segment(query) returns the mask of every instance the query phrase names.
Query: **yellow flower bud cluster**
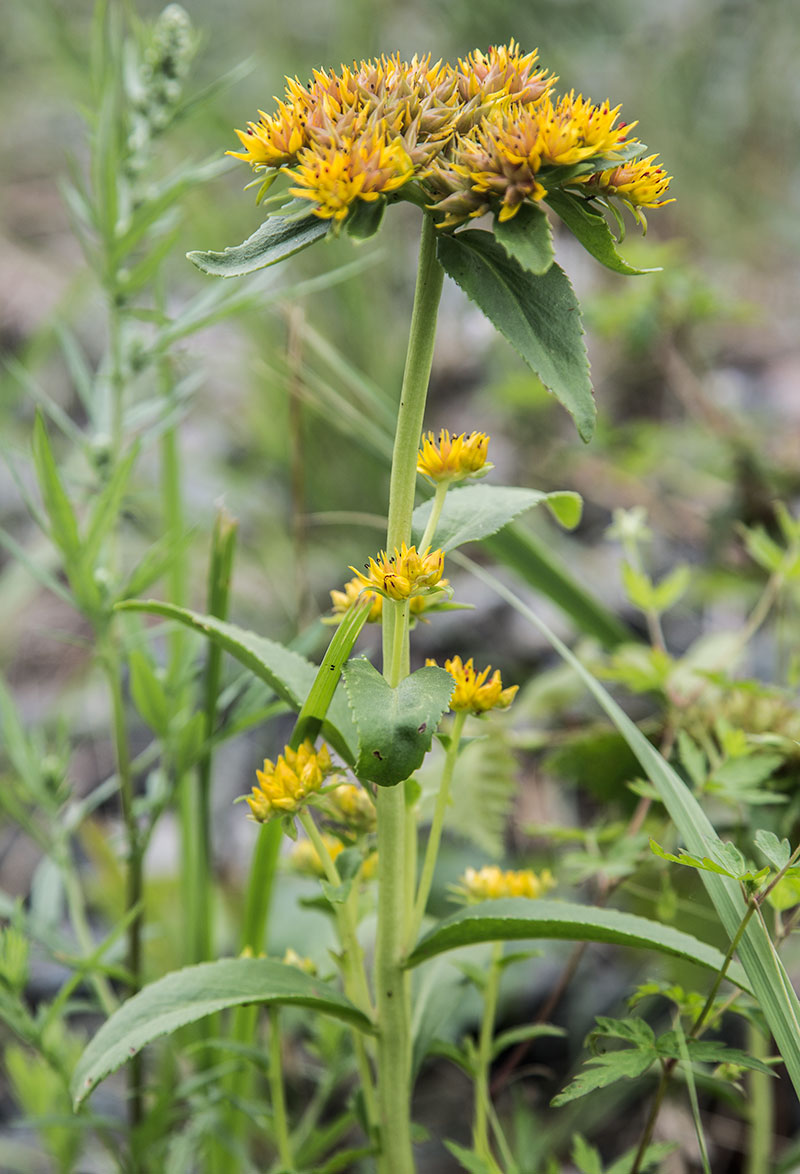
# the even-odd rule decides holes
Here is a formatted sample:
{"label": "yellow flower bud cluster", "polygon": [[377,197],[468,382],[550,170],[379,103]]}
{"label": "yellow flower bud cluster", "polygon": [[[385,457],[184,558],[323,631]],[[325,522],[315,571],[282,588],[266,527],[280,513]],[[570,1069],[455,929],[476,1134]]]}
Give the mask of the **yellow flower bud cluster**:
{"label": "yellow flower bud cluster", "polygon": [[423,435],[417,459],[417,471],[435,482],[454,482],[483,476],[493,467],[487,460],[489,435],[474,431],[468,434],[451,435],[447,429],[441,429],[437,439],[433,431]]}
{"label": "yellow flower bud cluster", "polygon": [[317,752],[308,739],[296,751],[287,746],[275,764],[266,758],[262,770],[256,772],[258,782],[247,799],[254,820],[264,823],[278,816],[294,814],[303,806],[308,797],[320,789],[326,777],[334,771],[327,747],[323,744]]}
{"label": "yellow flower bud cluster", "polygon": [[403,542],[400,548],[390,556],[383,550],[365,566],[366,575],[351,566],[362,586],[392,600],[403,601],[428,593],[441,584],[444,564],[444,552],[440,550],[418,552],[415,546],[409,547]]}
{"label": "yellow flower bud cluster", "polygon": [[493,865],[478,869],[468,868],[453,890],[454,897],[468,903],[512,897],[540,898],[554,887],[556,882],[550,870],[546,869],[537,874],[532,870],[503,870]]}
{"label": "yellow flower bud cluster", "polygon": [[[503,687],[500,671],[496,669],[490,678],[491,666],[487,667],[478,674],[475,670],[472,657],[464,664],[458,655],[445,661],[444,668],[455,680],[455,688],[450,701],[450,710],[455,711],[467,711],[477,715],[493,709],[504,709],[510,706],[518,690],[518,686]],[[426,659],[426,666],[437,666],[436,659]]]}
{"label": "yellow flower bud cluster", "polygon": [[[308,838],[298,839],[292,846],[288,858],[291,869],[303,874],[320,878],[325,877],[326,873],[315,844]],[[344,849],[342,842],[337,838],[327,833],[322,833],[322,840],[332,860],[336,860]]]}
{"label": "yellow flower bud cluster", "polygon": [[334,820],[356,834],[374,831],[376,826],[376,808],[363,786],[351,783],[342,783],[330,791],[326,796],[326,813]]}
{"label": "yellow flower bud cluster", "polygon": [[229,153],[258,169],[285,171],[291,182],[290,194],[310,202],[315,215],[342,224],[359,203],[399,198],[425,202],[445,229],[492,210],[507,220],[525,203],[537,204],[554,188],[581,187],[599,197],[615,196],[631,206],[660,206],[670,178],[649,157],[631,179],[614,180],[608,176],[645,152],[645,147],[631,136],[636,124],[618,124],[619,108],[606,101],[598,105],[572,91],[559,98],[552,95],[557,78],[539,66],[537,49],[525,54],[515,41],[483,51],[476,50],[454,65],[425,56],[404,60],[397,53],[314,74],[306,85],[288,77],[283,99],[237,134],[244,150]]}
{"label": "yellow flower bud cluster", "polygon": [[[332,589],[330,593],[332,605],[332,618],[323,622],[338,622],[357,599],[365,596],[371,600],[371,605],[367,619],[367,623],[379,623],[382,619],[382,595],[365,589],[360,578],[356,577],[344,584],[342,589]],[[422,613],[439,602],[439,596],[435,593],[430,595],[420,595],[412,596],[409,601],[409,611],[412,619],[420,617]],[[445,578],[441,578],[437,586],[442,589],[449,587],[449,581]]]}

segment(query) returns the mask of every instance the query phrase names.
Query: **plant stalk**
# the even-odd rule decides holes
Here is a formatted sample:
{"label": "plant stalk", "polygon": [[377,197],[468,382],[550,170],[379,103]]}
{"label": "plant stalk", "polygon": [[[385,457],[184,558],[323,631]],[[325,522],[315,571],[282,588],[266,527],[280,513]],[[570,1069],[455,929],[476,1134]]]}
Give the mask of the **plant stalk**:
{"label": "plant stalk", "polygon": [[493,1161],[488,1134],[488,1125],[490,1102],[489,1079],[491,1060],[491,1052],[502,965],[503,942],[494,942],[490,966],[484,998],[484,1010],[478,1045],[473,1134],[473,1147],[477,1155],[492,1165]]}
{"label": "plant stalk", "polygon": [[[413,1174],[414,1168],[410,1131],[410,1074],[411,1068],[410,1009],[404,961],[408,913],[406,804],[403,785],[378,788],[378,919],[375,964],[375,989],[379,1028],[377,1056],[382,1174]],[[389,553],[410,539],[416,484],[416,461],[423,420],[434,347],[437,314],[444,273],[437,260],[434,222],[427,214],[423,220],[414,304],[393,451],[386,546]],[[395,687],[409,670],[408,633],[408,608],[384,600],[383,633],[384,677]]]}

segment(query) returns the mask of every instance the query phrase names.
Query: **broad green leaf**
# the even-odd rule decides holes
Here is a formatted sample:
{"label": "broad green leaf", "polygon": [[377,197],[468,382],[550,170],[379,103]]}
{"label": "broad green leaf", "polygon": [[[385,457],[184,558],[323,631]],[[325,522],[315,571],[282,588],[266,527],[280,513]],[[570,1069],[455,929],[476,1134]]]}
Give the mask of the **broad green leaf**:
{"label": "broad green leaf", "polygon": [[[651,781],[679,832],[689,852],[699,856],[706,855],[710,844],[721,842],[703,809],[681,779],[599,682],[540,618],[497,578],[465,558],[474,575],[488,584],[539,631],[574,670],[625,738]],[[750,987],[769,1025],[796,1091],[800,1096],[800,1002],[761,918],[751,917],[739,941],[738,954]],[[700,877],[731,941],[737,935],[746,911],[739,883],[729,878],[703,872]]]}
{"label": "broad green leaf", "polygon": [[[547,504],[557,515],[566,509],[568,520],[574,518],[577,503],[577,516],[572,525],[579,521],[581,502],[579,495],[561,491],[551,494],[527,488],[475,484],[448,491],[434,537],[434,545],[446,552],[466,543],[483,539],[496,533],[522,512],[540,504]],[[412,516],[412,541],[419,542],[431,513],[432,500],[417,506]]]}
{"label": "broad green leaf", "polygon": [[[508,898],[468,906],[440,922],[421,938],[409,956],[407,966],[414,967],[431,957],[462,946],[488,941],[537,939],[603,942],[651,949],[688,960],[714,971],[720,971],[725,957],[720,951],[684,932],[640,916],[620,911],[545,899]],[[739,965],[728,969],[729,979],[744,990],[750,990],[747,978]]]}
{"label": "broad green leaf", "polygon": [[256,231],[240,245],[227,248],[221,252],[191,251],[186,257],[203,272],[212,275],[224,277],[242,276],[279,262],[309,246],[326,235],[330,228],[330,222],[312,214],[301,219],[289,219],[277,216],[269,217]]}
{"label": "broad green leaf", "polygon": [[[296,652],[257,634],[211,616],[198,613],[155,600],[133,600],[117,605],[120,610],[142,611],[176,620],[215,641],[268,685],[296,711],[300,709],[314,686],[318,670],[314,665]],[[340,693],[335,695],[328,711],[328,718],[323,724],[323,734],[349,763],[354,760],[352,719],[345,698]]]}
{"label": "broad green leaf", "polygon": [[37,409],[33,433],[33,460],[44,507],[50,523],[52,539],[62,552],[68,564],[78,556],[80,542],[76,517],[58,471],[41,411]]}
{"label": "broad green leaf", "polygon": [[523,204],[511,219],[503,221],[496,217],[494,224],[494,235],[510,258],[518,262],[522,268],[535,275],[541,275],[547,272],[554,260],[552,232],[547,216],[543,209]]}
{"label": "broad green leaf", "polygon": [[358,200],[355,204],[347,218],[345,227],[348,234],[356,240],[363,240],[368,239],[377,233],[381,225],[386,208],[386,198],[379,198],[378,200],[370,201]]}
{"label": "broad green leaf", "polygon": [[590,254],[608,268],[622,275],[641,275],[647,273],[660,271],[659,268],[649,269],[638,269],[629,265],[617,252],[615,239],[604,216],[580,197],[563,191],[549,191],[546,201],[559,216],[566,226]]}
{"label": "broad green leaf", "polygon": [[791,847],[788,839],[779,840],[776,834],[766,829],[759,829],[755,832],[754,841],[755,845],[778,871],[782,869],[788,864],[791,857]]}
{"label": "broad green leaf", "polygon": [[453,677],[443,669],[432,667],[418,669],[393,689],[365,657],[348,661],[344,669],[345,686],[358,732],[358,758],[354,769],[357,777],[385,786],[392,786],[405,780],[420,766],[431,745],[433,734],[448,706],[454,687]]}
{"label": "broad green leaf", "polygon": [[369,1034],[375,1030],[367,1017],[335,989],[293,967],[274,960],[240,957],[195,965],[171,973],[149,985],[122,1005],[103,1025],[85,1049],[73,1075],[71,1089],[76,1108],[104,1078],[156,1039],[181,1027],[227,1008],[256,1003],[303,1006],[343,1021]]}
{"label": "broad green leaf", "polygon": [[550,1101],[551,1107],[560,1107],[596,1089],[606,1087],[622,1079],[635,1079],[645,1074],[657,1058],[655,1052],[647,1052],[631,1049],[626,1049],[609,1053],[591,1058],[565,1089]]}
{"label": "broad green leaf", "polygon": [[579,306],[568,278],[558,265],[553,263],[545,274],[537,276],[524,270],[487,231],[469,229],[455,235],[441,234],[438,243],[438,257],[446,273],[460,286],[511,344],[574,418],[581,438],[588,442],[593,433],[596,413],[589,373]]}

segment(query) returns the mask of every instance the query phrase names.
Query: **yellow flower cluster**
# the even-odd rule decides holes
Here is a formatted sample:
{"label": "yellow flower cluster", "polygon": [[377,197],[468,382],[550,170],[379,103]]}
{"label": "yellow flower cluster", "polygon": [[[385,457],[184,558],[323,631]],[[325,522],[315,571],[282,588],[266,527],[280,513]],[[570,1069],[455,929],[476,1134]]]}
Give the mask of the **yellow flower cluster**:
{"label": "yellow flower cluster", "polygon": [[[325,870],[316,847],[310,839],[305,838],[297,841],[293,844],[289,856],[289,862],[295,871],[308,875],[321,878],[325,877]],[[322,833],[323,842],[332,860],[336,860],[343,850],[344,846],[339,839],[327,833]]]}
{"label": "yellow flower cluster", "polygon": [[[332,589],[330,593],[332,604],[333,622],[338,622],[358,598],[365,596],[371,600],[371,605],[367,619],[367,623],[380,623],[382,618],[382,596],[374,592],[365,590],[361,578],[355,577],[344,584],[343,589]],[[413,619],[438,602],[437,595],[413,595],[409,601],[410,615]],[[443,589],[449,585],[447,579],[442,578],[437,585]]]}
{"label": "yellow flower cluster", "polygon": [[395,53],[314,74],[306,85],[290,78],[273,114],[259,111],[259,120],[236,132],[244,150],[229,153],[259,169],[284,170],[291,181],[290,193],[311,203],[315,215],[341,224],[359,203],[406,197],[433,209],[440,227],[450,227],[492,210],[505,220],[515,215],[522,203],[539,203],[552,188],[572,187],[602,199],[615,197],[632,206],[661,206],[670,179],[651,157],[628,168],[646,148],[631,136],[635,124],[618,124],[619,107],[607,101],[597,105],[573,91],[555,98],[552,91],[557,79],[538,65],[538,51],[524,53],[515,41],[473,52],[455,65],[415,56],[408,62]]}
{"label": "yellow flower cluster", "polygon": [[[455,688],[450,701],[450,710],[455,711],[468,711],[477,715],[496,708],[504,709],[510,706],[518,690],[518,685],[503,688],[500,671],[496,670],[487,681],[492,666],[487,666],[482,672],[476,673],[471,657],[464,665],[459,655],[445,661],[444,669],[454,678]],[[433,659],[428,659],[425,665],[436,666],[437,662]]]}
{"label": "yellow flower cluster", "polygon": [[327,810],[329,815],[355,833],[370,832],[374,830],[376,825],[376,809],[363,786],[350,783],[343,783],[331,790],[327,797]]}
{"label": "yellow flower cluster", "polygon": [[531,870],[503,870],[496,866],[486,866],[478,870],[468,867],[458,884],[453,887],[454,896],[469,903],[511,897],[540,898],[557,884],[552,874],[547,868],[538,874]]}
{"label": "yellow flower cluster", "polygon": [[308,797],[320,789],[326,777],[334,772],[328,749],[323,744],[317,752],[308,739],[296,751],[287,746],[275,764],[266,758],[262,770],[256,772],[258,782],[247,799],[254,820],[264,823],[278,816],[294,814],[302,807]]}
{"label": "yellow flower cluster", "polygon": [[447,429],[441,429],[437,440],[432,431],[423,436],[417,460],[417,471],[435,482],[454,482],[485,475],[493,466],[487,463],[489,437],[486,433],[476,432],[451,436]]}
{"label": "yellow flower cluster", "polygon": [[390,556],[382,550],[376,559],[371,557],[365,568],[365,574],[350,566],[363,586],[395,601],[404,601],[425,593],[441,584],[444,562],[443,550],[418,552],[414,544],[410,547],[404,543]]}

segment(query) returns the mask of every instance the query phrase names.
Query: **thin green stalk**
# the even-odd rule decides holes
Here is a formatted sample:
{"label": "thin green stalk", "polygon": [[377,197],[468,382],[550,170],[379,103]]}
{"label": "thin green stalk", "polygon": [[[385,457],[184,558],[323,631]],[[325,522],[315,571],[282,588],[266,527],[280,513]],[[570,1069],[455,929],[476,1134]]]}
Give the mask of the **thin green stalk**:
{"label": "thin green stalk", "polygon": [[[746,1152],[746,1174],[770,1174],[775,1109],[773,1089],[773,1078],[766,1073],[753,1070],[747,1074],[748,1089],[747,1108],[748,1132],[749,1141]],[[756,1025],[750,1023],[748,1027],[748,1054],[765,1062],[769,1056],[768,1041]]]}
{"label": "thin green stalk", "polygon": [[[414,1166],[410,1133],[410,1081],[411,1059],[408,986],[403,966],[407,924],[406,833],[407,813],[403,786],[378,789],[378,919],[375,961],[375,986],[379,1027],[378,1044],[378,1090],[381,1142],[381,1169],[388,1174],[413,1174]],[[415,297],[393,451],[386,546],[389,553],[410,539],[416,484],[416,461],[423,420],[434,347],[437,314],[444,273],[437,260],[434,222],[427,214],[423,220]],[[393,687],[409,671],[407,610],[385,602],[383,624],[384,676]]]}
{"label": "thin green stalk", "polygon": [[475,1098],[473,1132],[473,1147],[477,1155],[492,1164],[493,1160],[488,1135],[489,1099],[489,1076],[492,1054],[492,1045],[502,966],[503,943],[496,941],[493,945],[490,967],[484,997],[484,1009],[478,1045],[475,1086]]}
{"label": "thin green stalk", "polygon": [[[87,957],[94,955],[96,948],[86,914],[86,903],[80,882],[72,861],[68,855],[68,847],[64,845],[64,859],[59,860],[69,916],[77,941]],[[106,977],[92,969],[87,972],[88,980],[95,990],[99,1004],[107,1018],[117,1009],[118,1002]]]}
{"label": "thin green stalk", "polygon": [[[125,907],[127,912],[138,910],[132,917],[127,932],[127,952],[126,963],[130,976],[130,993],[135,994],[142,986],[142,933],[144,920],[143,899],[143,859],[138,826],[134,809],[133,781],[119,655],[112,633],[107,633],[100,657],[107,679],[112,703],[112,724],[120,799],[125,829],[127,854]],[[141,1054],[132,1059],[128,1067],[130,1123],[134,1128],[143,1120],[143,1071]]]}
{"label": "thin green stalk", "polygon": [[418,935],[431,889],[444,823],[449,802],[450,790],[460,742],[467,714],[467,710],[458,710],[455,715],[432,822],[428,838],[411,924],[411,932],[409,938],[409,948]]}
{"label": "thin green stalk", "polygon": [[270,1036],[269,1059],[269,1081],[272,1106],[273,1124],[278,1152],[281,1164],[288,1170],[293,1169],[293,1159],[286,1105],[282,1071],[281,1042],[279,1022],[279,1008],[272,1006],[269,1010]]}
{"label": "thin green stalk", "polygon": [[450,483],[446,480],[437,482],[430,515],[424,532],[419,544],[419,550],[423,551],[430,547],[440,518]]}

